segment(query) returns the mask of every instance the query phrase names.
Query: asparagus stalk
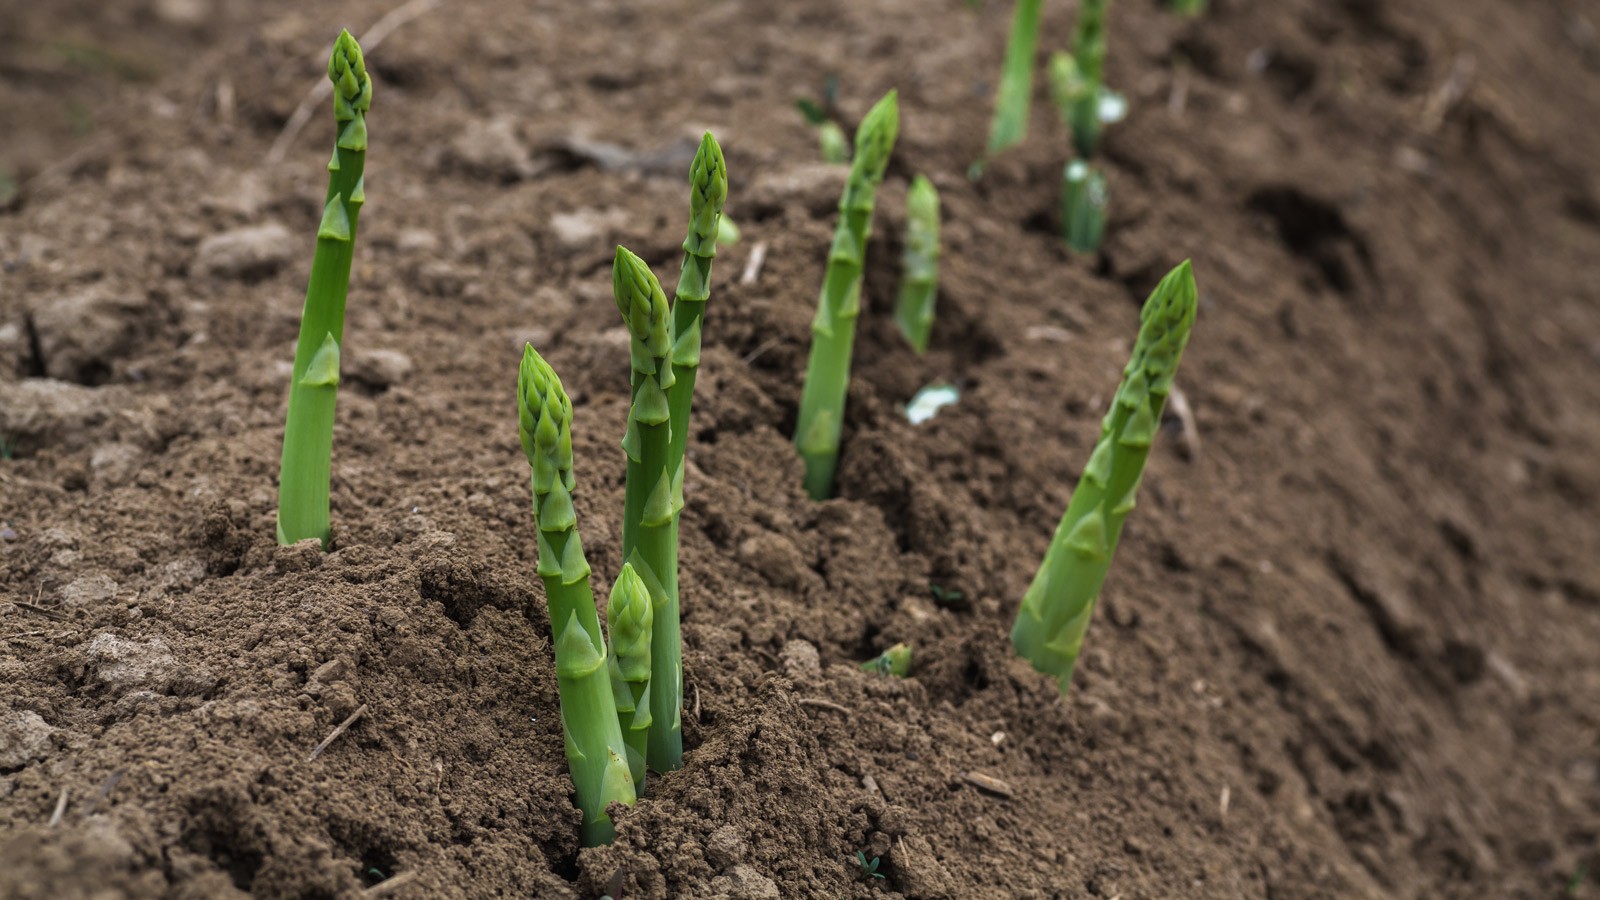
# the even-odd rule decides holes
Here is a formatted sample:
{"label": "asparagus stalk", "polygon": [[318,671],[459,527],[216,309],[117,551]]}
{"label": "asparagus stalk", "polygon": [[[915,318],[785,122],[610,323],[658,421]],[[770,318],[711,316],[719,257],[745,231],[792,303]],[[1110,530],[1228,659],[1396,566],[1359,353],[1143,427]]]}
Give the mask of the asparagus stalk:
{"label": "asparagus stalk", "polygon": [[[727,192],[726,170],[722,150],[710,132],[705,134],[690,169],[690,224],[683,245],[684,257],[670,315],[672,340],[670,366],[664,368],[665,389],[669,412],[667,469],[671,474],[670,539],[663,542],[671,555],[659,558],[642,557],[654,570],[663,590],[653,607],[654,622],[651,653],[651,680],[656,689],[650,693],[648,764],[661,773],[681,767],[681,712],[682,700],[681,647],[676,566],[678,515],[683,505],[683,482],[690,414],[701,354],[703,313],[710,294],[711,271],[724,221],[722,211]],[[641,460],[640,472],[646,483],[654,470]],[[629,463],[629,498],[634,497],[634,469]],[[637,343],[641,331],[632,328],[632,306],[627,316]],[[654,297],[661,292],[657,285],[650,297],[653,312]],[[636,398],[641,376],[635,367]],[[651,284],[655,278],[639,263]],[[635,290],[633,301],[641,300],[644,294]],[[625,557],[633,546],[625,539]]]}
{"label": "asparagus stalk", "polygon": [[854,157],[840,204],[840,216],[829,257],[816,316],[812,324],[813,338],[801,402],[795,440],[806,467],[805,485],[812,499],[826,499],[832,493],[856,322],[860,309],[860,295],[866,248],[874,208],[876,187],[882,182],[898,131],[897,93],[892,90],[870,109],[857,130]]}
{"label": "asparagus stalk", "polygon": [[902,642],[894,645],[884,651],[877,657],[861,664],[862,670],[903,678],[909,675],[912,658],[912,649],[909,644]]}
{"label": "asparagus stalk", "polygon": [[1082,0],[1075,29],[1073,59],[1076,64],[1082,87],[1076,94],[1070,113],[1070,124],[1076,150],[1079,157],[1086,159],[1093,157],[1102,129],[1100,104],[1104,88],[1104,64],[1106,53],[1105,18],[1109,0]]}
{"label": "asparagus stalk", "polygon": [[1033,85],[1033,73],[1042,0],[1017,0],[1010,31],[985,155],[989,158],[1026,138]]}
{"label": "asparagus stalk", "polygon": [[645,786],[648,740],[652,714],[650,706],[652,607],[649,592],[631,564],[625,562],[612,590],[607,611],[607,620],[611,644],[610,672],[617,710],[627,750],[627,761],[636,791],[642,792]]}
{"label": "asparagus stalk", "polygon": [[931,181],[919,174],[914,179],[908,191],[906,234],[902,263],[902,277],[896,309],[896,320],[901,330],[918,354],[926,352],[933,321],[937,291],[940,215],[939,196]]}
{"label": "asparagus stalk", "polygon": [[607,665],[607,654],[590,585],[590,570],[581,545],[571,494],[574,485],[570,401],[555,371],[528,345],[518,373],[519,436],[532,470],[531,481],[538,535],[538,572],[545,585],[554,644],[558,686],[569,768],[583,817],[582,840],[586,847],[609,843],[615,832],[606,810],[610,802],[633,804],[636,794]]}
{"label": "asparagus stalk", "polygon": [[622,554],[649,590],[653,612],[651,718],[648,761],[662,772],[676,767],[681,758],[681,650],[678,645],[675,518],[681,502],[671,451],[671,411],[668,396],[677,378],[672,363],[672,313],[658,281],[641,258],[618,246],[612,271],[615,302],[631,334],[632,400],[623,446],[627,457]]}
{"label": "asparagus stalk", "polygon": [[1079,252],[1090,253],[1098,250],[1103,239],[1108,195],[1105,178],[1099,170],[1081,160],[1074,160],[1065,167],[1062,198],[1062,221],[1066,240],[1070,248]]}
{"label": "asparagus stalk", "polygon": [[1014,648],[1038,670],[1056,676],[1062,694],[1067,691],[1098,595],[1110,565],[1125,519],[1134,506],[1140,479],[1196,313],[1196,289],[1189,261],[1183,262],[1164,278],[1144,305],[1138,339],[1109,413],[1103,419],[1100,437],[1053,538],[1052,543],[1023,600],[1011,634]]}
{"label": "asparagus stalk", "polygon": [[306,295],[294,361],[281,461],[277,537],[280,545],[316,537],[326,549],[330,537],[329,502],[331,451],[347,290],[359,213],[365,198],[363,176],[367,137],[365,115],[370,107],[372,88],[360,47],[348,31],[341,31],[331,53],[327,74],[334,85],[335,150],[328,164],[329,181]]}

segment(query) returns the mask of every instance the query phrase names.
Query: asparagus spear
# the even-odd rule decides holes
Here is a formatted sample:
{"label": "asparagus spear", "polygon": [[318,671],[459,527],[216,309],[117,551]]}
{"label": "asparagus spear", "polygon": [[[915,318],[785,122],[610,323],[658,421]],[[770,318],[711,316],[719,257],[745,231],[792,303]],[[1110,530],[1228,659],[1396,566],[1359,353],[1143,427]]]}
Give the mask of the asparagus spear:
{"label": "asparagus spear", "polygon": [[277,538],[281,545],[315,537],[326,547],[330,538],[329,493],[332,436],[339,378],[345,304],[358,217],[365,198],[363,176],[367,136],[365,116],[370,107],[372,88],[360,47],[348,31],[341,31],[330,55],[328,74],[334,85],[335,148],[328,164],[329,181],[305,300],[293,367],[281,463]]}
{"label": "asparagus spear", "polygon": [[1033,72],[1042,0],[1017,0],[1007,45],[986,152],[989,158],[1026,138],[1033,84]]}
{"label": "asparagus spear", "polygon": [[860,295],[866,247],[874,208],[876,189],[883,179],[898,131],[897,93],[892,90],[868,111],[856,133],[854,157],[840,205],[840,216],[830,253],[816,316],[812,324],[813,338],[801,402],[795,440],[806,467],[805,485],[812,499],[826,499],[832,493],[856,322],[860,309]]}
{"label": "asparagus spear", "polygon": [[862,670],[903,678],[909,675],[912,658],[912,649],[909,644],[902,642],[894,645],[884,651],[877,657],[861,664]]}
{"label": "asparagus spear", "polygon": [[[663,594],[653,606],[654,625],[651,652],[651,680],[656,689],[650,693],[648,763],[659,772],[672,771],[681,766],[681,646],[677,586],[677,517],[683,506],[683,482],[690,413],[700,360],[703,315],[710,292],[710,279],[723,219],[722,211],[727,192],[726,170],[722,150],[710,132],[705,134],[690,169],[690,220],[688,234],[683,243],[684,256],[671,313],[672,346],[670,364],[663,375],[669,412],[667,468],[671,472],[670,557],[643,559],[653,566]],[[641,478],[655,471],[641,463]],[[633,467],[630,463],[628,487],[633,491]],[[658,286],[651,295],[652,304],[660,291]],[[625,556],[633,545],[625,541]],[[637,367],[634,384],[640,384]],[[655,278],[644,270],[652,284]]]}
{"label": "asparagus spear", "polygon": [[1083,89],[1078,91],[1071,109],[1070,120],[1075,147],[1079,157],[1087,159],[1093,156],[1102,130],[1102,121],[1100,107],[1104,81],[1104,64],[1106,53],[1105,16],[1109,0],[1082,0],[1075,29],[1073,59],[1076,64]]}
{"label": "asparagus spear", "polygon": [[632,566],[649,591],[653,612],[651,718],[648,759],[660,772],[676,768],[681,758],[681,650],[678,645],[675,518],[681,503],[671,452],[671,410],[668,396],[677,378],[672,363],[672,313],[658,281],[641,258],[618,246],[612,271],[615,302],[631,334],[632,400],[623,447],[627,456],[622,544],[622,558]]}
{"label": "asparagus spear", "polygon": [[1133,508],[1140,479],[1196,313],[1196,286],[1187,260],[1164,278],[1143,307],[1138,339],[1109,413],[1103,419],[1100,437],[1053,538],[1052,543],[1023,600],[1011,634],[1015,649],[1040,671],[1056,676],[1062,693],[1066,692],[1099,592],[1111,562],[1124,521]]}
{"label": "asparagus spear", "polygon": [[1075,251],[1089,253],[1098,250],[1103,239],[1108,193],[1104,174],[1082,160],[1074,160],[1067,165],[1064,174],[1062,200],[1062,220],[1067,244]]}
{"label": "asparagus spear", "polygon": [[519,436],[532,470],[531,481],[538,535],[538,572],[545,585],[554,644],[557,677],[569,769],[583,817],[582,838],[585,847],[608,843],[615,833],[606,809],[611,802],[630,804],[637,798],[607,665],[607,654],[590,585],[590,570],[581,545],[571,494],[574,484],[570,424],[573,409],[557,375],[531,346],[526,346],[518,377]]}
{"label": "asparagus spear", "polygon": [[901,330],[918,354],[926,351],[933,321],[937,290],[940,214],[939,196],[931,181],[919,174],[914,179],[908,191],[906,234],[902,265],[902,277],[896,309],[896,320]]}
{"label": "asparagus spear", "polygon": [[648,740],[652,715],[650,706],[652,607],[649,592],[631,564],[625,562],[613,587],[607,611],[607,620],[611,645],[610,672],[617,710],[627,749],[627,761],[636,791],[642,792],[645,784]]}

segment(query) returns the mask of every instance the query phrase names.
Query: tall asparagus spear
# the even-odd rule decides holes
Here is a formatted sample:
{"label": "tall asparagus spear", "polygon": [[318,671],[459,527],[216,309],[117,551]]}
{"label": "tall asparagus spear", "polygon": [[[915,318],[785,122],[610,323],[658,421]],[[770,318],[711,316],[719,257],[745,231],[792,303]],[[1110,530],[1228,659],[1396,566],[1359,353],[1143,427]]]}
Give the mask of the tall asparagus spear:
{"label": "tall asparagus spear", "polygon": [[1026,137],[1032,93],[1034,65],[1042,0],[1017,0],[1006,50],[986,152],[988,158],[1021,141]]}
{"label": "tall asparagus spear", "polygon": [[1110,0],[1082,0],[1075,29],[1073,59],[1076,63],[1082,87],[1077,93],[1069,117],[1075,145],[1079,157],[1089,160],[1094,154],[1103,126],[1099,104],[1104,93],[1104,64],[1106,53],[1106,10]]}
{"label": "tall asparagus spear", "polygon": [[897,92],[890,90],[865,116],[856,133],[855,153],[840,205],[840,216],[829,257],[818,309],[812,324],[813,338],[801,401],[795,440],[806,467],[805,485],[812,499],[825,499],[832,494],[861,289],[866,247],[874,209],[876,189],[883,179],[898,132]]}
{"label": "tall asparagus spear", "polygon": [[896,322],[918,354],[926,351],[933,321],[937,290],[940,214],[939,196],[931,181],[919,174],[914,178],[907,195],[907,211],[906,234],[902,263],[902,277],[896,309]]}
{"label": "tall asparagus spear", "polygon": [[618,246],[612,271],[615,301],[631,336],[632,400],[623,447],[627,456],[622,554],[649,590],[653,612],[651,718],[648,760],[662,772],[676,767],[681,759],[681,650],[678,644],[678,623],[675,519],[679,504],[677,468],[672,461],[671,409],[667,393],[674,389],[676,377],[672,363],[672,313],[658,281],[641,258]]}
{"label": "tall asparagus spear", "polygon": [[677,589],[676,559],[678,515],[683,505],[683,481],[691,409],[700,361],[704,310],[710,294],[710,279],[728,186],[722,150],[712,134],[706,132],[690,168],[690,220],[688,234],[683,243],[684,257],[671,311],[672,350],[666,392],[670,414],[668,464],[672,477],[671,559],[651,561],[671,569],[667,575],[657,571],[657,580],[672,589],[654,606],[650,680],[655,689],[650,692],[648,759],[650,766],[665,773],[681,766],[681,644]]}
{"label": "tall asparagus spear", "polygon": [[611,592],[607,616],[611,644],[610,673],[620,722],[627,749],[627,760],[636,791],[642,792],[645,784],[649,730],[652,718],[650,702],[652,619],[652,606],[649,591],[630,563],[625,562]]}
{"label": "tall asparagus spear", "polygon": [[1124,521],[1133,508],[1140,479],[1196,313],[1196,288],[1189,261],[1183,262],[1163,279],[1143,307],[1139,336],[1111,409],[1102,422],[1101,436],[1080,479],[1044,559],[1023,600],[1011,635],[1015,649],[1039,670],[1057,677],[1061,692],[1066,693],[1098,595],[1110,565]]}
{"label": "tall asparagus spear", "polygon": [[372,88],[360,47],[348,31],[340,31],[329,60],[328,74],[334,85],[334,113],[337,135],[335,149],[328,165],[330,176],[303,311],[293,368],[281,463],[277,538],[282,545],[314,537],[326,547],[330,537],[329,492],[332,441],[346,298],[358,217],[365,198],[363,177],[367,135],[365,115],[370,107]]}
{"label": "tall asparagus spear", "polygon": [[608,843],[615,833],[606,809],[611,802],[634,803],[636,796],[607,664],[607,653],[590,584],[590,569],[581,546],[571,494],[574,484],[570,423],[573,409],[557,375],[531,346],[526,346],[518,377],[519,437],[532,468],[532,489],[538,534],[538,572],[545,585],[554,644],[558,686],[569,768],[583,817],[582,838],[585,847]]}

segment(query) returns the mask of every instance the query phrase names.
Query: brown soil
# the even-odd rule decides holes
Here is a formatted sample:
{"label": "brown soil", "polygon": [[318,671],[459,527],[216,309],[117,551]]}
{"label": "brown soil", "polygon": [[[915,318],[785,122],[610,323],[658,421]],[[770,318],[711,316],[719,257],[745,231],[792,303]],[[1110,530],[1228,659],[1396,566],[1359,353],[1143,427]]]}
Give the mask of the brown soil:
{"label": "brown soil", "polygon": [[[1137,0],[1113,8],[1110,78],[1133,102],[1104,149],[1115,205],[1104,255],[1071,257],[1054,235],[1054,195],[1067,138],[1040,95],[1032,139],[973,186],[962,174],[981,147],[1009,6],[929,0],[607,3],[457,0],[401,28],[369,55],[378,84],[335,454],[335,553],[274,547],[272,523],[286,376],[321,192],[328,124],[321,112],[281,163],[262,163],[340,24],[370,25],[383,4],[347,1],[306,13],[285,2],[4,3],[0,166],[21,188],[0,206],[0,430],[16,451],[0,472],[0,897],[327,897],[597,897],[617,876],[628,897],[1596,897],[1600,842],[1600,295],[1591,272],[1600,252],[1600,46],[1579,2],[1222,0],[1194,23]],[[606,275],[614,241],[675,272],[688,152],[705,126],[722,138],[744,240],[718,262],[683,523],[687,767],[653,782],[608,849],[578,851],[511,389],[522,340],[533,340],[563,374],[577,406],[579,513],[597,573],[617,569],[626,354]],[[1157,448],[1070,698],[1009,653],[1007,626],[1090,447],[1145,295],[1166,268],[1191,255],[1203,291],[1200,317],[1181,379],[1202,443],[1187,447],[1174,426]],[[788,439],[838,183],[791,103],[833,75],[847,119],[898,85],[905,131],[879,207],[837,501],[808,502]],[[915,172],[930,173],[945,196],[945,263],[933,350],[915,359],[889,324],[905,185]],[[898,410],[921,384],[958,380],[962,402],[916,428]],[[869,676],[855,664],[901,639],[917,647],[912,678]],[[1047,3],[1046,47],[1063,43],[1072,8]],[[737,283],[755,244],[769,248],[759,280]],[[314,761],[309,751],[360,707],[366,712]],[[881,858],[881,881],[860,873],[855,853]]]}

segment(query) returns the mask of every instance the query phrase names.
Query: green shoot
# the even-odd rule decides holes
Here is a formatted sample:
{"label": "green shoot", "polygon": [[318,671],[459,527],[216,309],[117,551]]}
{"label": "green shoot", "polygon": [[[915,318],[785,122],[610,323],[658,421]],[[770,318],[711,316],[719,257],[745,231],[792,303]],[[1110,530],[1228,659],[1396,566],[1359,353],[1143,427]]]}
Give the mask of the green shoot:
{"label": "green shoot", "polygon": [[903,333],[919,355],[926,351],[933,322],[937,292],[940,213],[939,196],[931,181],[919,174],[914,179],[908,191],[905,245],[902,260],[902,277],[896,309],[896,321]]}
{"label": "green shoot", "polygon": [[863,851],[857,851],[856,858],[856,863],[863,878],[877,879],[881,880],[887,877],[878,871],[882,858],[875,857],[868,861]]}
{"label": "green shoot", "polygon": [[810,497],[821,501],[832,494],[861,289],[867,242],[872,220],[877,186],[882,182],[898,132],[897,93],[892,90],[868,111],[857,131],[854,158],[840,204],[840,216],[830,253],[816,316],[812,324],[813,338],[801,401],[795,441],[806,466],[805,484]]}
{"label": "green shoot", "polygon": [[[641,258],[618,246],[613,266],[613,286],[617,306],[631,334],[632,400],[623,447],[627,456],[622,554],[648,588],[653,610],[651,724],[649,758],[659,771],[669,771],[654,759],[680,759],[681,649],[678,644],[675,517],[681,506],[680,468],[672,462],[671,413],[667,392],[674,387],[672,313],[658,281]],[[705,239],[708,249],[714,243],[714,223]]]}
{"label": "green shoot", "polygon": [[930,593],[936,605],[946,608],[962,607],[965,603],[965,593],[957,589],[946,588],[934,582],[929,582]]}
{"label": "green shoot", "polygon": [[333,154],[328,164],[329,180],[303,311],[293,368],[281,463],[277,537],[280,545],[316,537],[326,549],[330,536],[329,493],[332,442],[347,291],[358,217],[365,198],[363,177],[367,137],[365,115],[371,106],[372,86],[360,48],[348,31],[341,31],[331,55],[327,73],[334,84],[334,114],[337,136]]}
{"label": "green shoot", "polygon": [[553,639],[558,687],[568,762],[578,804],[583,813],[582,840],[585,847],[609,843],[615,832],[606,810],[612,801],[632,805],[636,796],[607,662],[607,653],[590,584],[590,570],[581,545],[571,494],[574,486],[571,426],[572,406],[557,374],[529,345],[525,349],[518,380],[519,436],[532,470],[531,482],[538,535],[538,573],[545,585]]}
{"label": "green shoot", "polygon": [[[677,580],[677,516],[683,505],[683,482],[692,400],[700,363],[703,315],[710,293],[712,266],[724,221],[722,212],[727,193],[727,175],[722,150],[710,132],[706,133],[690,169],[690,223],[683,245],[684,256],[670,316],[671,338],[670,367],[662,374],[668,409],[666,466],[671,475],[671,513],[665,547],[656,547],[657,533],[642,523],[633,543],[629,542],[625,524],[624,558],[640,547],[640,560],[648,564],[661,593],[652,589],[653,611],[651,718],[648,764],[659,772],[673,771],[681,766],[682,675]],[[636,469],[630,453],[627,496],[636,503],[645,486],[635,487]],[[638,465],[638,478],[646,478],[655,463],[647,458]],[[656,499],[653,494],[641,509],[648,515]],[[641,384],[636,366],[635,387]],[[669,549],[671,557],[659,557]]]}
{"label": "green shoot", "polygon": [[1169,0],[1169,5],[1172,10],[1181,14],[1196,16],[1204,13],[1207,5],[1207,0]]}
{"label": "green shoot", "polygon": [[1143,307],[1140,332],[1111,409],[1102,422],[1101,434],[1045,556],[1023,600],[1011,634],[1014,648],[1036,668],[1057,678],[1061,692],[1066,694],[1101,586],[1107,574],[1125,519],[1134,507],[1137,490],[1196,312],[1196,289],[1189,261],[1185,261],[1164,278]]}
{"label": "green shoot", "polygon": [[715,243],[718,248],[735,246],[742,238],[742,231],[730,217],[722,216],[719,222]]}
{"label": "green shoot", "polygon": [[902,642],[894,645],[875,658],[860,665],[862,669],[871,672],[903,678],[908,676],[911,667],[912,649],[910,645]]}
{"label": "green shoot", "polygon": [[806,98],[802,98],[796,101],[796,105],[807,122],[817,129],[821,155],[825,163],[844,164],[849,162],[850,156],[849,144],[842,128],[832,117],[825,106]]}
{"label": "green shoot", "polygon": [[642,792],[645,784],[648,741],[652,715],[649,701],[651,646],[653,623],[650,593],[630,563],[625,562],[612,589],[607,612],[607,621],[611,645],[609,672],[624,740],[627,746],[627,761],[636,791]]}
{"label": "green shoot", "polygon": [[1067,165],[1064,173],[1061,212],[1063,229],[1068,246],[1077,252],[1090,253],[1097,251],[1103,241],[1108,195],[1105,178],[1099,170],[1081,160],[1074,160]]}
{"label": "green shoot", "polygon": [[991,158],[998,153],[1020,142],[1026,137],[1033,86],[1033,73],[1042,0],[1017,0],[996,98],[996,103],[986,150],[986,158]]}
{"label": "green shoot", "polygon": [[1074,93],[1068,118],[1079,158],[1088,159],[1094,155],[1102,129],[1101,97],[1104,90],[1104,65],[1106,53],[1105,16],[1109,0],[1082,0],[1075,30],[1073,59],[1080,85]]}
{"label": "green shoot", "polygon": [[0,434],[0,460],[10,460],[14,459],[19,436],[15,434],[10,435]]}

